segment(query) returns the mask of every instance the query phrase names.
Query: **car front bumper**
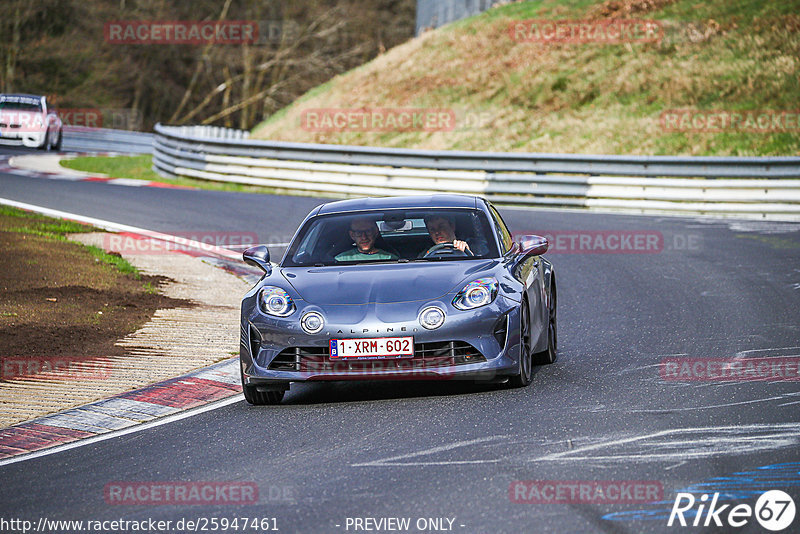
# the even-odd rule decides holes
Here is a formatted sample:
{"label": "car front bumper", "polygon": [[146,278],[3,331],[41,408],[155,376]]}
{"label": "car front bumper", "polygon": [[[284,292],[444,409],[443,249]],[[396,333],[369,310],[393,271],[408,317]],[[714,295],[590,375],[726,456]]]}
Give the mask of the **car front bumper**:
{"label": "car front bumper", "polygon": [[[488,380],[516,373],[519,367],[519,303],[499,296],[493,304],[471,311],[461,311],[439,304],[448,314],[443,326],[435,330],[427,330],[421,327],[415,315],[412,320],[387,322],[376,320],[374,314],[366,313],[358,324],[337,322],[335,315],[326,317],[326,327],[317,335],[306,334],[299,326],[299,318],[307,309],[286,319],[271,318],[253,309],[243,313],[240,355],[243,376],[246,384],[268,386],[298,381],[337,380]],[[423,361],[420,357],[404,359],[387,359],[331,360],[328,355],[329,339],[389,337],[413,335],[415,347],[467,346],[475,349],[466,351],[471,355],[477,353],[473,362],[470,357],[452,357],[456,352],[443,349],[441,357]],[[286,360],[287,351],[299,353],[314,352],[314,356],[299,356],[293,369],[276,369],[275,362]]]}
{"label": "car front bumper", "polygon": [[21,145],[26,147],[35,148],[41,147],[45,141],[45,132],[23,132],[15,131],[12,129],[2,129],[0,132],[0,144]]}

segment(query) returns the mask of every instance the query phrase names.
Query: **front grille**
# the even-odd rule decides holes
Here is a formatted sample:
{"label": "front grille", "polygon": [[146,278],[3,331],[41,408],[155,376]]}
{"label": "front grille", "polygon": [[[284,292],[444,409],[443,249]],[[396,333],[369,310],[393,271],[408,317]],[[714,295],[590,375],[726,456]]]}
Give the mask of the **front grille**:
{"label": "front grille", "polygon": [[414,358],[394,359],[349,360],[329,359],[329,347],[293,347],[285,349],[278,354],[268,366],[269,370],[278,370],[312,372],[366,372],[408,370],[414,370],[450,366],[454,366],[485,362],[486,358],[471,344],[461,341],[446,341],[442,342],[416,343]]}
{"label": "front grille", "polygon": [[283,350],[275,357],[268,367],[271,370],[281,370],[298,371],[303,367],[305,362],[327,359],[329,351],[328,347],[292,347]]}

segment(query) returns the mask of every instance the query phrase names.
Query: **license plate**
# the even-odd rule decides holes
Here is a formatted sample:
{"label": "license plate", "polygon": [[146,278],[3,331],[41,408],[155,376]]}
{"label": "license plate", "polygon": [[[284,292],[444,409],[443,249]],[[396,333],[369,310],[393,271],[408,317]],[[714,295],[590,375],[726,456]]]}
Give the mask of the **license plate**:
{"label": "license plate", "polygon": [[401,358],[410,358],[414,356],[414,344],[413,337],[383,337],[379,338],[337,339],[330,339],[330,359],[337,359],[344,358],[351,359],[378,359]]}

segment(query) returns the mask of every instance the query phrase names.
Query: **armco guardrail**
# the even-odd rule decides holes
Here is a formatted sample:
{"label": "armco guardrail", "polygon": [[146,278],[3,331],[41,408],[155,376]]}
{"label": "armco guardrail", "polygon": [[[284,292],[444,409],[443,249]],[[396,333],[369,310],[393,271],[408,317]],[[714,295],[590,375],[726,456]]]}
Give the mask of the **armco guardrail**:
{"label": "armco guardrail", "polygon": [[148,154],[152,152],[154,134],[132,131],[111,129],[64,126],[62,150],[69,151],[80,151],[84,152],[107,151]]}
{"label": "armco guardrail", "polygon": [[164,175],[265,186],[300,192],[339,195],[395,195],[440,192],[453,192],[477,194],[502,204],[581,207],[653,213],[709,214],[781,219],[800,219],[800,157],[733,158],[729,157],[611,156],[413,150],[248,140],[246,132],[213,127],[174,127],[155,125],[153,169]]}

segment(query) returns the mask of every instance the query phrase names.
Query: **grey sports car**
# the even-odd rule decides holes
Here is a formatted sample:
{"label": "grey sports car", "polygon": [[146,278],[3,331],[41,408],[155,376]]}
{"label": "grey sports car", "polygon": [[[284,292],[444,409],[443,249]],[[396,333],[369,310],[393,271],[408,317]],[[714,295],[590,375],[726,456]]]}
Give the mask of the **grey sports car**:
{"label": "grey sports car", "polygon": [[291,382],[317,380],[394,379],[471,379],[525,386],[531,382],[533,365],[553,363],[557,353],[557,291],[553,265],[541,256],[549,248],[546,238],[524,235],[515,242],[497,209],[484,199],[460,194],[356,199],[328,203],[315,208],[301,224],[278,266],[272,266],[266,246],[254,246],[243,253],[244,260],[263,269],[264,277],[242,298],[240,364],[244,396],[250,404],[279,404]]}

